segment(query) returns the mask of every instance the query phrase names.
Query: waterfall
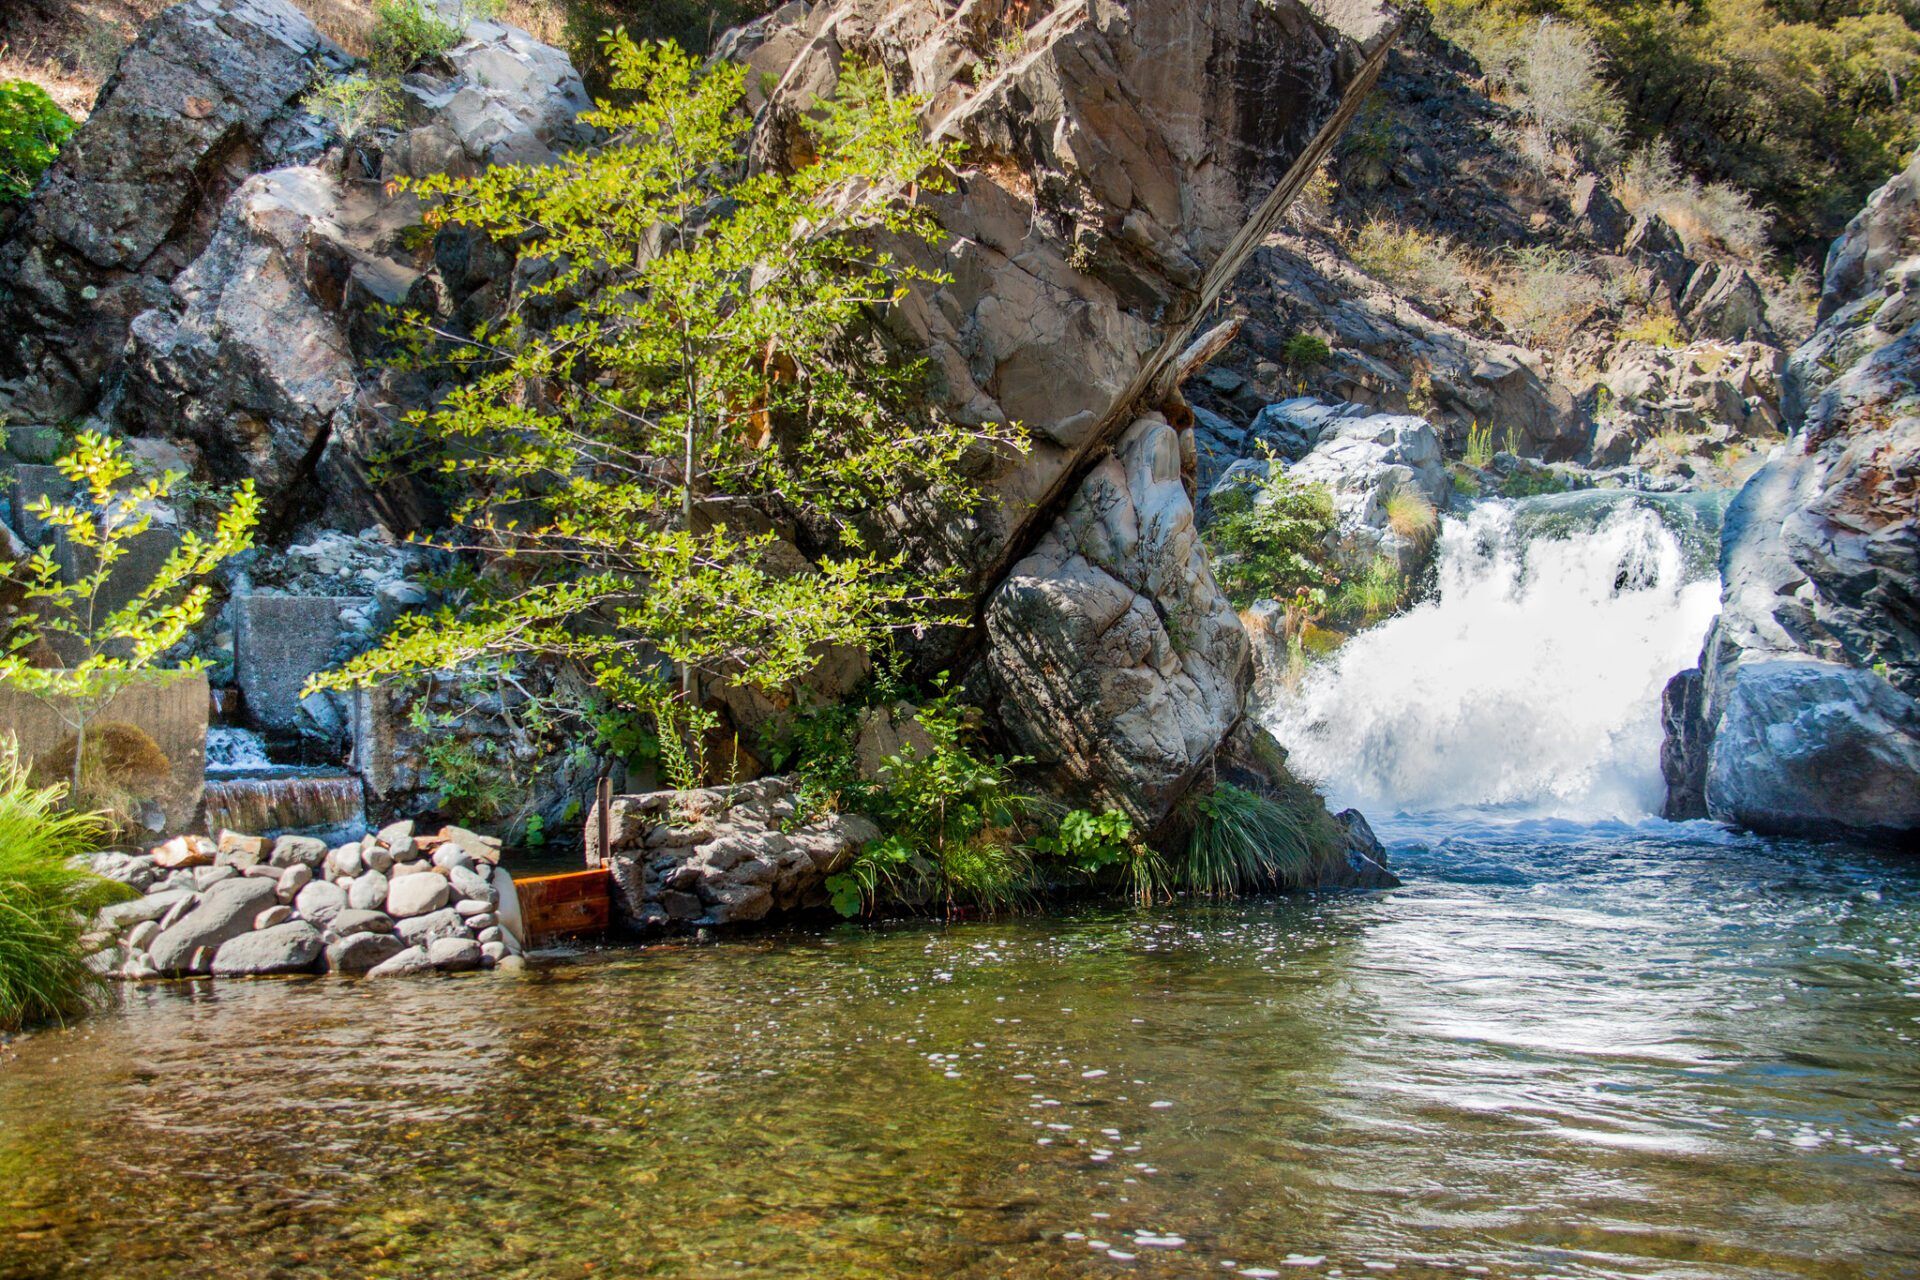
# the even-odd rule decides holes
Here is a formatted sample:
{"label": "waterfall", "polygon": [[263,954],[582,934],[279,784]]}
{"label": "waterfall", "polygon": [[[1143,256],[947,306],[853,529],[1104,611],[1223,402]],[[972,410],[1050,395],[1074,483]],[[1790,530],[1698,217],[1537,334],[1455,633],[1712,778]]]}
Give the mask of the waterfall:
{"label": "waterfall", "polygon": [[1611,491],[1483,503],[1463,519],[1446,519],[1437,550],[1437,580],[1430,599],[1352,640],[1307,674],[1297,694],[1270,708],[1269,724],[1303,774],[1322,779],[1335,802],[1383,815],[1494,807],[1574,820],[1638,819],[1659,813],[1663,788],[1659,767],[1661,691],[1671,674],[1693,664],[1717,606],[1718,504]]}

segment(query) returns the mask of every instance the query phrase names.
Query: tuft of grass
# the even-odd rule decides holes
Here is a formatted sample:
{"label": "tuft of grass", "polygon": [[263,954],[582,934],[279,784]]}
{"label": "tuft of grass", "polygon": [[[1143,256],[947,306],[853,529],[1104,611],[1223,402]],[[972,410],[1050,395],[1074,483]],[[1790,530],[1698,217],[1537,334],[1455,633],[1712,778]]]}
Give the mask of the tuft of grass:
{"label": "tuft of grass", "polygon": [[33,786],[13,744],[0,745],[0,1032],[40,1022],[63,1022],[85,1010],[98,995],[103,980],[87,963],[85,936],[92,917],[102,906],[135,896],[130,887],[99,877],[77,861],[98,848],[108,829],[99,815],[63,811],[64,785]]}
{"label": "tuft of grass", "polygon": [[1177,875],[1182,886],[1195,893],[1213,897],[1229,897],[1279,886],[1307,884],[1315,867],[1324,863],[1338,849],[1339,835],[1318,796],[1306,784],[1290,779],[1267,795],[1224,782],[1187,803],[1192,832]]}
{"label": "tuft of grass", "polygon": [[1495,452],[1492,425],[1476,421],[1469,429],[1463,461],[1474,469],[1485,470],[1491,463]]}
{"label": "tuft of grass", "polygon": [[1389,496],[1386,502],[1386,510],[1389,526],[1393,531],[1403,537],[1416,542],[1429,540],[1437,533],[1439,526],[1438,512],[1430,500],[1417,490],[1398,490]]}
{"label": "tuft of grass", "polygon": [[1407,596],[1408,584],[1393,557],[1381,555],[1374,558],[1358,575],[1347,580],[1342,586],[1332,606],[1334,615],[1344,620],[1370,626],[1397,611]]}

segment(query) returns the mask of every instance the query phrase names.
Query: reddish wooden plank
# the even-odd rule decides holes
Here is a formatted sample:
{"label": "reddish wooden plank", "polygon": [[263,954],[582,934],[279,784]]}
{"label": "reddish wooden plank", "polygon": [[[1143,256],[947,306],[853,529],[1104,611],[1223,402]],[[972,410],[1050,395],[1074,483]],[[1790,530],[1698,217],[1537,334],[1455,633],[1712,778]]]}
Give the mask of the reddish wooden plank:
{"label": "reddish wooden plank", "polygon": [[605,869],[516,880],[514,886],[520,902],[522,916],[531,942],[537,945],[555,938],[605,932],[610,923],[610,878]]}

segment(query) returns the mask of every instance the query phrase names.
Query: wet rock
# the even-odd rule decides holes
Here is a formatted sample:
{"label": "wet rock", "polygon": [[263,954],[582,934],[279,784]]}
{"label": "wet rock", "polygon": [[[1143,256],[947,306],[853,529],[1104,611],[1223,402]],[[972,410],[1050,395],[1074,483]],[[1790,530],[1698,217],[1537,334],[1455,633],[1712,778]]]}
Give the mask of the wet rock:
{"label": "wet rock", "polygon": [[326,946],[327,969],[338,974],[365,974],[408,951],[406,944],[392,934],[362,931],[339,937]]}
{"label": "wet rock", "polygon": [[426,946],[410,946],[397,954],[377,964],[366,974],[370,977],[404,977],[433,972],[434,968]]}
{"label": "wet rock", "polygon": [[199,971],[196,957],[203,953],[209,968],[215,952],[224,944],[250,931],[256,916],[275,901],[275,885],[256,878],[236,877],[212,886],[195,907],[155,939],[148,953],[155,968],[162,972]]}
{"label": "wet rock", "polygon": [[447,972],[461,972],[476,969],[481,966],[484,956],[481,944],[466,938],[447,937],[435,939],[429,944],[427,950],[428,959],[434,969]]}

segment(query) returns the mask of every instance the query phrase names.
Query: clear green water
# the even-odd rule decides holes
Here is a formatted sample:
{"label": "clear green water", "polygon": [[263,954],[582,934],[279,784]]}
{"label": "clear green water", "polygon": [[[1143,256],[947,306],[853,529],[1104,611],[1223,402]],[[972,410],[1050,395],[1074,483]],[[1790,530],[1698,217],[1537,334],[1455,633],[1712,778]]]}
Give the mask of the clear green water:
{"label": "clear green water", "polygon": [[1398,858],[1410,885],[1392,894],[955,925],[833,930],[597,957],[522,979],[482,976],[413,983],[258,982],[142,989],[78,1030],[26,1038],[0,1053],[0,1276],[960,1277],[1342,1275],[1910,1277],[1920,1273],[1920,877],[1914,862],[1736,840],[1702,826],[1592,829],[1536,825],[1402,830]]}

